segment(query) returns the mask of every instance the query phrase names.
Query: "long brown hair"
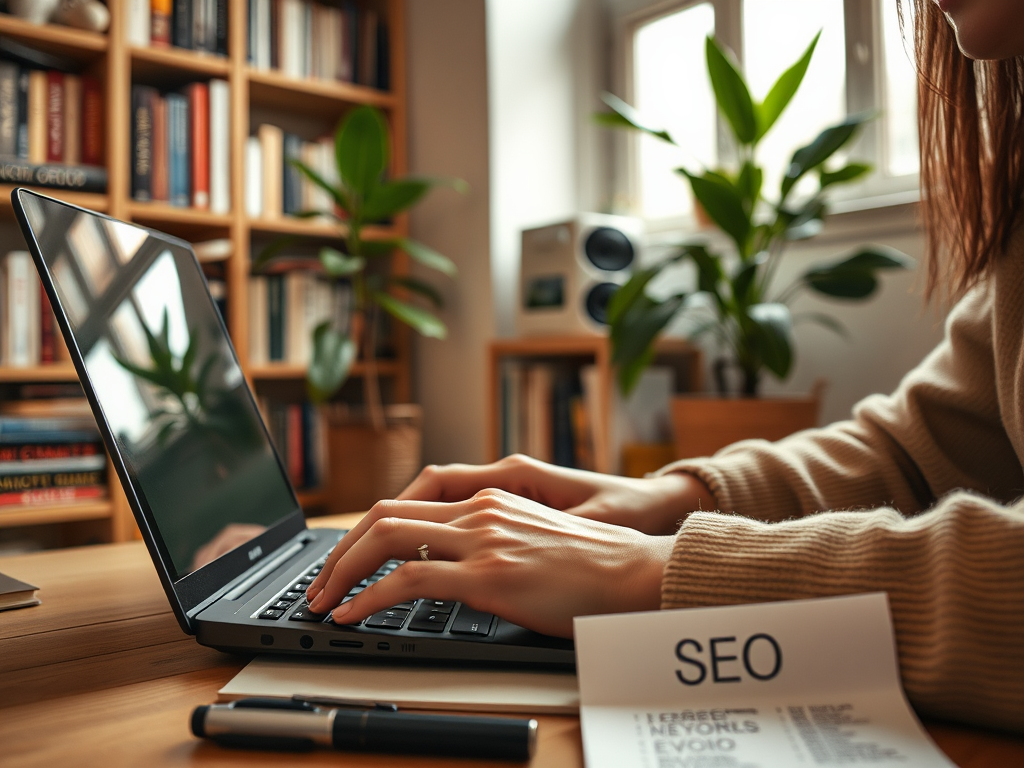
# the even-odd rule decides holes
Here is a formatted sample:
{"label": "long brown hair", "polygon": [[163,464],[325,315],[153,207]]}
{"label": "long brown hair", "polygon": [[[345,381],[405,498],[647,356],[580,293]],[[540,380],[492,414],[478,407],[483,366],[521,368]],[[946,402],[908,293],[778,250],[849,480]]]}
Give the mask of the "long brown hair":
{"label": "long brown hair", "polygon": [[1022,202],[1024,190],[1024,57],[995,61],[971,61],[959,51],[954,32],[933,0],[899,0],[901,27],[908,4],[912,6],[914,45],[919,74],[919,109],[921,205],[928,257],[926,295],[953,298],[985,275],[1006,244]]}

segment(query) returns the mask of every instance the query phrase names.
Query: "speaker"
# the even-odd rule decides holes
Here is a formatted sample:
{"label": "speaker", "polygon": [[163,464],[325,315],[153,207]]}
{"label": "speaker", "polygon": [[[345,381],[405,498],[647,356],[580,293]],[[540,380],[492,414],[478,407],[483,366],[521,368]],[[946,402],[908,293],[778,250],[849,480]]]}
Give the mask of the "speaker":
{"label": "speaker", "polygon": [[590,213],[579,215],[568,221],[522,231],[519,303],[517,309],[517,331],[518,335],[587,334],[603,334],[607,332],[607,305],[615,291],[628,280],[639,257],[641,223],[634,218]]}

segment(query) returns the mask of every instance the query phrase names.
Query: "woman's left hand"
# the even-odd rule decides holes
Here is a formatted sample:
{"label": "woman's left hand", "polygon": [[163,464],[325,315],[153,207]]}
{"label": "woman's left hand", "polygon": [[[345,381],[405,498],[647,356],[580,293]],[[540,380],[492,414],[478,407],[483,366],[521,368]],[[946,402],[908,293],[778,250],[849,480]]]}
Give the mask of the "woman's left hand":
{"label": "woman's left hand", "polygon": [[[322,571],[307,591],[312,611],[324,613],[332,609],[337,623],[352,623],[403,602],[419,598],[460,601],[477,610],[492,613],[517,624],[544,634],[571,637],[574,616],[659,609],[662,572],[671,555],[673,536],[654,536],[560,512],[508,492],[488,489],[460,502],[381,501],[335,546]],[[339,607],[352,586],[370,575],[391,558],[407,562]],[[430,561],[421,561],[418,549],[426,543]]]}

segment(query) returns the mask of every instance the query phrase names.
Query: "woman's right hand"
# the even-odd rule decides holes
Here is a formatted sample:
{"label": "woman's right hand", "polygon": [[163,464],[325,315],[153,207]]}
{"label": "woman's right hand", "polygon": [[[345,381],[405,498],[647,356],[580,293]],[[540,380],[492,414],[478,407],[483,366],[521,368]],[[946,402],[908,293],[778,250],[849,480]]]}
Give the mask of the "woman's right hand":
{"label": "woman's right hand", "polygon": [[513,455],[491,464],[478,466],[461,464],[426,467],[396,499],[403,500],[454,502],[469,499],[482,490],[490,488],[503,490],[558,510],[589,519],[630,528],[652,535],[672,534],[689,513],[697,509],[714,509],[716,505],[713,495],[702,481],[688,473],[673,473],[651,478],[627,478],[556,466],[522,455]]}

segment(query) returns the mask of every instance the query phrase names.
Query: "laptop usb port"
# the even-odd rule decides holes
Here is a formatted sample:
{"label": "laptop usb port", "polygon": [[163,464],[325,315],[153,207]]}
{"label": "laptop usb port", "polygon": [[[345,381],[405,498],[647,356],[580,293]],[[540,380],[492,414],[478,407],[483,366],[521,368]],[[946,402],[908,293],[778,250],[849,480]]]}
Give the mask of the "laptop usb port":
{"label": "laptop usb port", "polygon": [[333,639],[329,641],[330,646],[345,648],[362,648],[364,644],[362,641],[354,640],[347,640]]}

